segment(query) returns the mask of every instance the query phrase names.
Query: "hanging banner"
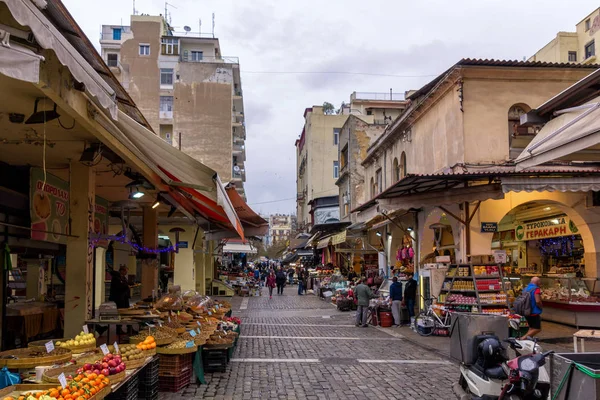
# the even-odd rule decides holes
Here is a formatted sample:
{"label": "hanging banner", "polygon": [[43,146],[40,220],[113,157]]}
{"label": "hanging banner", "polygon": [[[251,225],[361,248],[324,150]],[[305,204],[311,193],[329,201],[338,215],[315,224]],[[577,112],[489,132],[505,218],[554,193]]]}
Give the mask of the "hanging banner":
{"label": "hanging banner", "polygon": [[[95,201],[95,205],[94,222],[93,228],[94,234],[99,235],[108,235],[109,213],[109,204],[108,200],[106,200],[96,195]],[[108,247],[109,241],[106,239],[100,239],[95,244],[96,247]]]}
{"label": "hanging banner", "polygon": [[69,200],[69,186],[67,182],[51,174],[46,173],[46,181],[44,186],[44,174],[41,168],[30,168],[30,195],[31,239],[63,244],[67,243],[67,237],[60,234],[68,234]]}
{"label": "hanging banner", "polygon": [[516,240],[523,241],[535,240],[554,237],[574,235],[578,233],[578,229],[574,223],[566,216],[562,216],[555,218],[526,223],[523,223],[517,226],[515,230]]}

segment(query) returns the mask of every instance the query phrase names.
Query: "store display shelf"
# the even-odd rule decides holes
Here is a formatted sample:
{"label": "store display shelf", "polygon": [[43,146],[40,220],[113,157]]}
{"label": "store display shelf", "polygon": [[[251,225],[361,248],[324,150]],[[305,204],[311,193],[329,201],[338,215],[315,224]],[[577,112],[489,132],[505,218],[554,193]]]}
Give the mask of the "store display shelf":
{"label": "store display shelf", "polygon": [[[500,291],[500,289],[493,290],[487,289],[478,290],[479,293],[495,293]],[[477,292],[474,290],[467,290],[453,289],[450,291],[455,292],[473,293]],[[449,292],[450,290],[451,289],[446,289],[444,288],[440,290],[444,292]]]}
{"label": "store display shelf", "polygon": [[500,276],[498,275],[474,275],[473,277],[476,279],[491,279],[498,278],[499,280]]}
{"label": "store display shelf", "polygon": [[[476,306],[474,307],[480,306],[476,303],[463,303],[449,302],[445,302],[444,305],[453,306],[453,305],[460,306]],[[481,303],[480,305],[483,307],[491,307],[489,306],[508,308],[506,304],[507,303]]]}
{"label": "store display shelf", "polygon": [[460,276],[446,275],[445,279],[450,279],[454,278],[459,279],[471,279],[474,277],[472,276]]}

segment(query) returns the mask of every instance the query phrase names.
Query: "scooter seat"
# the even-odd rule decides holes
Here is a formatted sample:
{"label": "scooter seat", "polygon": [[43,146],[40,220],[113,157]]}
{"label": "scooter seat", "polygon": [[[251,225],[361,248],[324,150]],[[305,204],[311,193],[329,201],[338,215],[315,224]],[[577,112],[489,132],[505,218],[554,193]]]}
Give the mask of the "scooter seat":
{"label": "scooter seat", "polygon": [[486,376],[492,379],[498,379],[503,380],[508,378],[508,377],[504,370],[502,366],[496,366],[487,369],[486,368],[484,372]]}

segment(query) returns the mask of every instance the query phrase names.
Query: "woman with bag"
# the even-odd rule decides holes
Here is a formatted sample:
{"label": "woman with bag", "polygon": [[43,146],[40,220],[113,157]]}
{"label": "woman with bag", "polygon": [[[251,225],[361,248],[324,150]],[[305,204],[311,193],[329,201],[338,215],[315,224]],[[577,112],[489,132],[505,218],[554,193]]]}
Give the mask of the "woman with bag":
{"label": "woman with bag", "polygon": [[275,274],[272,269],[266,279],[266,286],[268,287],[269,291],[269,296],[271,300],[272,298],[273,289],[276,287],[276,278]]}

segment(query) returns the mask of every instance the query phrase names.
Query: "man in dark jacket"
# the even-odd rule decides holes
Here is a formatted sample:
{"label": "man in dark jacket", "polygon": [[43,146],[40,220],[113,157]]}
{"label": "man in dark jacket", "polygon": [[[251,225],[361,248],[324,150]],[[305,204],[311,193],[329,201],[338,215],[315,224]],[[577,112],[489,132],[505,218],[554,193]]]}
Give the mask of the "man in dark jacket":
{"label": "man in dark jacket", "polygon": [[110,293],[109,300],[116,303],[117,308],[130,308],[129,300],[130,296],[130,291],[129,284],[127,278],[128,271],[126,265],[120,265],[119,271],[111,270],[110,272],[112,279],[111,278]]}
{"label": "man in dark jacket", "polygon": [[417,281],[413,279],[413,273],[408,273],[404,291],[404,299],[403,303],[405,303],[407,308],[408,313],[410,317],[410,323],[412,328],[414,329],[415,313],[414,309],[415,305],[416,296],[417,290]]}
{"label": "man in dark jacket", "polygon": [[285,273],[281,267],[277,270],[276,276],[277,294],[282,296],[283,292],[283,289],[287,279]]}
{"label": "man in dark jacket", "polygon": [[394,324],[393,327],[401,326],[401,306],[403,297],[402,294],[402,283],[398,281],[397,276],[392,278],[393,283],[391,284],[389,294],[390,294],[391,308],[394,320]]}
{"label": "man in dark jacket", "polygon": [[367,278],[362,278],[359,284],[354,288],[354,294],[357,300],[356,326],[368,327],[367,322],[369,303],[370,299],[377,297],[366,284]]}

